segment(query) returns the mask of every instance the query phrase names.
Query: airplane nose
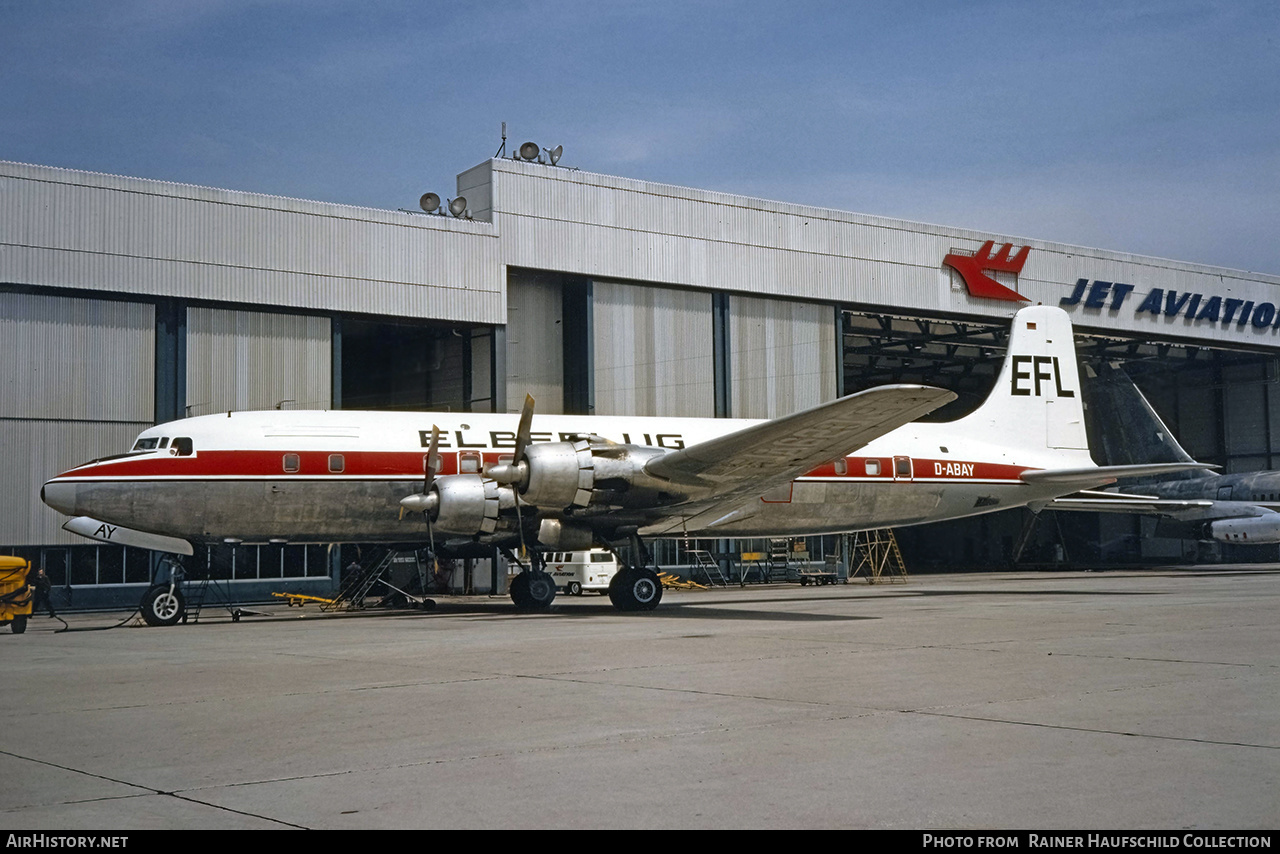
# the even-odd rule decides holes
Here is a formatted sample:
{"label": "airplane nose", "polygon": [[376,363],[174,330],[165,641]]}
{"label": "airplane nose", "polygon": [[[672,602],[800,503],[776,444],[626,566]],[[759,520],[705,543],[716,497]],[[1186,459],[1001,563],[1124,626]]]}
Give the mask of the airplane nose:
{"label": "airplane nose", "polygon": [[49,481],[42,487],[40,495],[43,502],[64,515],[75,516],[76,485],[55,481]]}

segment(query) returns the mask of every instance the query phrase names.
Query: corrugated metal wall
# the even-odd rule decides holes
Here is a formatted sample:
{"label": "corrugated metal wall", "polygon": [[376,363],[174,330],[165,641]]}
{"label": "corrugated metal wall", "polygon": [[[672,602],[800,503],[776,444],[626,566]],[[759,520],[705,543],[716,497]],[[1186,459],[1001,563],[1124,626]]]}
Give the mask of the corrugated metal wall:
{"label": "corrugated metal wall", "polygon": [[151,424],[154,405],[154,310],[147,304],[0,292],[0,463],[0,544],[84,543],[59,529],[64,519],[38,501],[39,488],[49,477],[87,460],[128,450],[136,434]]}
{"label": "corrugated metal wall", "polygon": [[509,411],[519,412],[527,393],[536,398],[538,412],[558,414],[564,412],[564,386],[562,286],[558,277],[543,277],[512,271],[508,285],[506,345],[507,385],[507,406]]}
{"label": "corrugated metal wall", "polygon": [[835,314],[832,306],[735,296],[730,299],[730,362],[731,411],[735,417],[772,418],[786,415],[835,398],[837,372]]}
{"label": "corrugated metal wall", "polygon": [[1085,328],[1280,348],[1280,330],[1135,313],[1144,295],[1156,287],[1280,305],[1280,277],[1077,246],[725,194],[510,160],[493,160],[492,216],[501,236],[503,261],[509,265],[559,271],[600,279],[635,280],[736,293],[829,302],[928,314],[939,311],[988,319],[1010,317],[1019,304],[970,296],[943,258],[952,251],[973,254],[986,240],[1032,247],[1016,288],[1033,302],[1055,305],[1072,293],[1079,278],[1134,285],[1125,309],[1073,308],[1073,320]]}
{"label": "corrugated metal wall", "polygon": [[326,409],[332,405],[332,357],[331,324],[329,318],[193,307],[187,310],[187,405],[192,416],[230,410],[271,409],[284,400],[288,409]]}
{"label": "corrugated metal wall", "polygon": [[593,288],[595,415],[714,416],[711,297],[710,293],[596,281]]}
{"label": "corrugated metal wall", "polygon": [[[0,161],[0,281],[273,306],[502,324],[504,311],[502,271],[496,233],[491,223],[346,206]],[[407,188],[407,201],[418,193]]]}

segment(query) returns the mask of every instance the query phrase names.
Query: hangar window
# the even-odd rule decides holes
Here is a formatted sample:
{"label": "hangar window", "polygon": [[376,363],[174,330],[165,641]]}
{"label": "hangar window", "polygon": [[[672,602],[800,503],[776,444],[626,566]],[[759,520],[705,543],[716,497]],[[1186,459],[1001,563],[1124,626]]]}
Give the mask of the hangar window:
{"label": "hangar window", "polygon": [[872,476],[879,476],[881,472],[880,460],[868,459],[865,463],[865,470],[867,475]]}
{"label": "hangar window", "polygon": [[340,454],[331,454],[328,459],[328,469],[330,473],[343,473],[345,466],[344,456]]}
{"label": "hangar window", "polygon": [[283,470],[287,473],[295,473],[300,471],[300,455],[296,454],[285,454],[282,460]]}

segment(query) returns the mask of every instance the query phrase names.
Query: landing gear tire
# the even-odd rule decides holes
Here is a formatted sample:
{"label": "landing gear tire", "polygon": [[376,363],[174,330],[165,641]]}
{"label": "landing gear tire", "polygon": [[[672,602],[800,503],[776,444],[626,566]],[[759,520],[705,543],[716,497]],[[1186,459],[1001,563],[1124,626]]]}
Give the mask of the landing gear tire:
{"label": "landing gear tire", "polygon": [[556,595],[556,586],[551,576],[544,572],[525,571],[516,576],[511,582],[510,595],[517,608],[524,610],[544,610],[550,606]]}
{"label": "landing gear tire", "polygon": [[23,634],[27,627],[28,615],[24,614],[15,614],[12,619],[11,626],[11,630],[13,634]]}
{"label": "landing gear tire", "polygon": [[654,610],[661,600],[662,592],[662,584],[656,573],[649,569],[641,569],[625,568],[616,574],[609,587],[609,597],[615,608],[625,612]]}
{"label": "landing gear tire", "polygon": [[578,582],[574,581],[567,584],[566,592],[570,595],[578,596],[582,595],[582,585]]}
{"label": "landing gear tire", "polygon": [[167,587],[154,587],[144,595],[141,605],[142,618],[150,627],[173,626],[185,617],[185,599],[181,591],[177,589],[171,590]]}

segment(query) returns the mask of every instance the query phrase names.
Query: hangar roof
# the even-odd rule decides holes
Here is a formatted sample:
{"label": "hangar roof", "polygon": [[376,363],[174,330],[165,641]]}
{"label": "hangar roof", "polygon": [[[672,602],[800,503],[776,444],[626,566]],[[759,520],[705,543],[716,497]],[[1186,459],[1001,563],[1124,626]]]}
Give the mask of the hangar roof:
{"label": "hangar roof", "polygon": [[1065,305],[1079,328],[1107,335],[1255,349],[1280,347],[1280,276],[1275,276],[660,184],[511,159],[490,159],[458,175],[458,194],[468,198],[472,219],[373,209],[0,161],[0,283],[493,324],[506,323],[505,268],[520,267],[597,278],[819,301],[887,314],[1001,322],[1026,301]]}

